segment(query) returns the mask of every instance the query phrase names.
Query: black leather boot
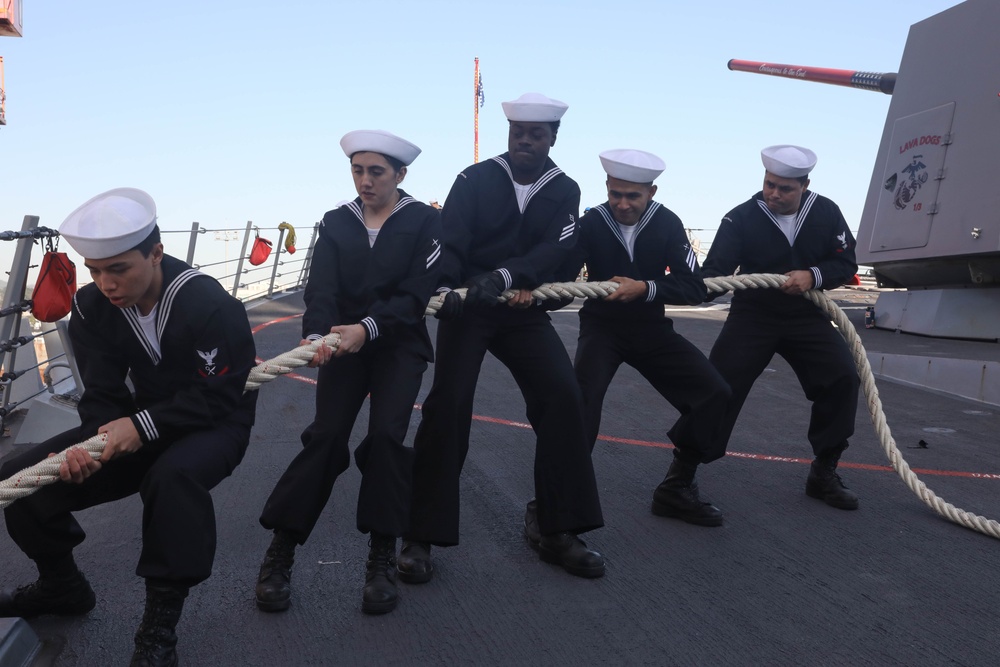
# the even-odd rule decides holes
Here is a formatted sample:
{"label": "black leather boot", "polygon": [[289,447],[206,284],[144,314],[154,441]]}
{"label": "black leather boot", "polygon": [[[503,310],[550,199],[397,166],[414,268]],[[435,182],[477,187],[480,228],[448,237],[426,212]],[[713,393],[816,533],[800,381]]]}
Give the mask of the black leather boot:
{"label": "black leather boot", "polygon": [[397,570],[400,581],[410,584],[419,584],[429,582],[432,578],[434,569],[430,556],[431,545],[426,542],[411,541],[403,538],[402,545],[397,563]]}
{"label": "black leather boot", "polygon": [[130,667],[175,667],[179,664],[176,649],[177,638],[175,629],[183,608],[184,601],[188,593],[187,587],[162,583],[153,583],[147,580],[146,587],[146,605],[142,621],[135,636],[135,649],[130,663]]}
{"label": "black leather boot", "polygon": [[366,582],[363,589],[362,612],[369,614],[382,614],[390,612],[396,607],[398,600],[398,593],[396,585],[396,537],[388,536],[372,533],[369,542],[370,550],[366,566]]}
{"label": "black leather boot", "polygon": [[30,618],[44,614],[65,615],[84,615],[96,606],[96,597],[87,580],[74,564],[70,570],[59,572],[49,571],[40,566],[40,576],[35,582],[12,590],[0,591],[0,617],[17,617]]}
{"label": "black leather boot", "polygon": [[806,494],[811,497],[816,498],[835,508],[847,510],[856,510],[859,506],[859,500],[857,495],[848,489],[836,471],[836,467],[839,460],[840,452],[835,455],[829,455],[818,457],[812,463],[806,485]]}
{"label": "black leather boot", "polygon": [[603,556],[598,552],[589,548],[577,535],[569,532],[541,536],[538,549],[541,560],[548,563],[559,565],[570,574],[586,578],[598,578],[603,576],[605,572],[605,562]]}
{"label": "black leather boot", "polygon": [[710,503],[700,498],[695,475],[698,464],[683,462],[675,457],[663,481],[654,491],[652,505],[652,513],[658,516],[677,518],[691,524],[710,527],[721,526],[723,522],[723,513]]}
{"label": "black leather boot", "polygon": [[294,560],[294,551],[297,543],[289,534],[281,530],[275,530],[271,544],[268,549],[259,571],[258,581],[255,588],[257,605],[259,609],[268,612],[277,612],[287,610],[290,605],[291,590],[290,585],[291,570]]}

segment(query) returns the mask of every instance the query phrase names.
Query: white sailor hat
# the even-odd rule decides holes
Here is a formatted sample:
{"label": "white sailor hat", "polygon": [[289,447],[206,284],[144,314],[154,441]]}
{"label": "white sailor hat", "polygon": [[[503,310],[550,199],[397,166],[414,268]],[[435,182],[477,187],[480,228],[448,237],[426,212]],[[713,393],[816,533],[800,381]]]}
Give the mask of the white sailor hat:
{"label": "white sailor hat", "polygon": [[812,151],[802,147],[791,145],[776,145],[764,148],[761,152],[761,159],[766,170],[776,176],[786,178],[796,178],[808,175],[815,166],[818,156]]}
{"label": "white sailor hat", "polygon": [[421,152],[420,148],[408,141],[388,132],[380,130],[358,130],[346,133],[341,139],[340,144],[345,153],[349,157],[358,152],[374,152],[389,156],[398,160],[405,165],[410,165]]}
{"label": "white sailor hat", "polygon": [[153,230],[156,224],[156,207],[154,201],[146,192],[133,188],[117,188],[93,197],[71,213],[61,225],[58,231],[78,254],[86,259],[104,259],[124,253],[140,244]]}
{"label": "white sailor hat", "polygon": [[600,153],[600,158],[603,168],[610,177],[638,184],[652,183],[664,170],[666,165],[659,157],[647,152],[631,149],[614,149]]}
{"label": "white sailor hat", "polygon": [[567,104],[558,100],[552,99],[538,93],[525,93],[515,100],[502,102],[502,107],[506,117],[509,121],[532,122],[552,122],[559,121],[568,108]]}

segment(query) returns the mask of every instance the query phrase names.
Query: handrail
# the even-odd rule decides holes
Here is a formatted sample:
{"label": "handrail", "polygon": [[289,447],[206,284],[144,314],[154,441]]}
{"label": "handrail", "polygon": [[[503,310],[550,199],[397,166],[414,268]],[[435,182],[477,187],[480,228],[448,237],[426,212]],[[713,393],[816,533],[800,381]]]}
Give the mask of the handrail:
{"label": "handrail", "polygon": [[[24,313],[30,313],[31,301],[25,298],[28,286],[28,275],[33,267],[30,254],[37,240],[59,237],[58,230],[39,226],[38,216],[25,216],[20,231],[0,231],[0,241],[15,241],[17,245],[0,311],[0,386],[0,430],[11,413],[45,391],[52,391],[51,386],[72,377],[79,392],[83,387],[68,337],[67,319],[56,323],[56,328],[34,335],[15,335],[21,328]],[[298,248],[302,255],[293,259],[282,256],[290,254],[283,245],[287,227],[279,227],[279,223],[265,228],[248,221],[244,227],[209,227],[195,221],[188,230],[161,230],[161,236],[187,234],[186,261],[200,271],[214,278],[233,296],[246,303],[263,298],[270,299],[279,293],[303,288],[307,280],[319,223],[313,223],[313,234],[308,246]],[[55,359],[65,357],[65,362],[52,367],[67,367],[71,373],[43,390],[13,403],[11,392],[13,382],[29,371],[43,367]],[[15,368],[17,350],[39,337],[56,331],[65,351],[25,368]],[[251,239],[260,230],[266,238],[278,238],[269,262],[259,267],[247,266]],[[210,256],[213,250],[199,241],[214,238],[226,243],[223,260]],[[230,258],[228,252],[230,242],[237,242],[240,248],[238,256]],[[246,280],[255,272],[262,272],[264,277],[254,280]],[[237,267],[234,274],[229,271],[234,262]],[[206,260],[198,263],[199,255]],[[302,265],[290,270],[297,263]]]}

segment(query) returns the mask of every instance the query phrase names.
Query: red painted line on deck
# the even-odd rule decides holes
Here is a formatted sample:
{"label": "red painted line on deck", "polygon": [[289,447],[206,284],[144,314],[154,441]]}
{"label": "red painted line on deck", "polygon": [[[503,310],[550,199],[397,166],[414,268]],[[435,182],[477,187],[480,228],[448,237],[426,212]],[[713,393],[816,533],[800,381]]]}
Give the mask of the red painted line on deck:
{"label": "red painted line on deck", "polygon": [[[924,475],[1000,480],[1000,474],[914,468],[910,468],[914,473]],[[804,464],[811,464],[812,458],[787,457],[731,451],[727,451],[726,456],[743,459],[762,461]],[[675,448],[672,443],[623,438],[604,435],[599,435],[598,440],[619,444],[668,449]],[[473,415],[472,420],[513,427],[531,429],[530,424],[497,418],[478,415]],[[885,472],[895,472],[891,466],[856,463],[841,461],[838,467],[844,468]],[[421,405],[415,405],[415,409],[420,409]]]}
{"label": "red painted line on deck", "polygon": [[[296,314],[276,319],[265,322],[252,329],[252,335],[272,325],[284,322],[291,319],[302,317],[302,313]],[[304,382],[312,385],[316,385],[316,380],[294,373],[286,373],[284,377]],[[257,355],[256,362],[259,364],[266,361]]]}
{"label": "red painted line on deck", "polygon": [[[915,468],[911,468],[912,472],[921,475],[958,477],[978,479],[1000,480],[1000,474]],[[772,462],[806,464],[811,464],[812,458],[787,457],[731,451],[727,451],[726,456],[743,459]],[[650,441],[599,435],[598,440],[619,444],[668,449],[674,449],[673,444],[666,442]],[[473,414],[472,420],[506,426],[527,429],[531,428],[530,424],[493,417]],[[856,463],[841,461],[838,467],[843,468],[884,472],[895,472],[891,466]],[[302,313],[265,322],[251,330],[255,333],[269,326],[302,316]],[[283,376],[315,385],[316,380],[292,373]],[[422,404],[414,404],[415,409],[422,409]],[[258,363],[265,361],[257,357]]]}
{"label": "red painted line on deck", "polygon": [[304,315],[301,313],[292,315],[272,320],[265,322],[253,328],[252,329],[252,333],[255,334],[263,329],[276,324],[284,322],[291,319],[302,317]]}

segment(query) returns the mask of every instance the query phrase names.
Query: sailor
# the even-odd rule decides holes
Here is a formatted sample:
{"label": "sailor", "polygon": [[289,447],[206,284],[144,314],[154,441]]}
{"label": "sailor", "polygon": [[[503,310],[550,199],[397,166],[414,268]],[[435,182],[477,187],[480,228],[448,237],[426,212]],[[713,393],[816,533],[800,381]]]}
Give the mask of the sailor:
{"label": "sailor", "polygon": [[319,367],[314,420],[301,434],[303,448],[291,462],[265,504],[259,523],[275,533],[261,566],[256,587],[257,606],[266,612],[287,610],[291,599],[290,579],[295,547],[306,542],[330,497],[336,478],[350,466],[350,433],[367,395],[371,394],[368,433],[354,452],[362,477],[357,506],[356,530],[370,535],[361,611],[372,614],[388,613],[397,606],[396,543],[409,520],[413,451],[403,445],[423,374],[434,354],[423,317],[428,302],[438,284],[441,251],[439,211],[412,198],[399,187],[421,149],[408,141],[382,130],[358,130],[345,134],[340,144],[349,159],[358,197],[324,214],[304,295],[305,304],[300,345],[308,345],[331,332],[342,336],[335,353],[324,343],[309,364]]}
{"label": "sailor", "polygon": [[854,430],[859,381],[850,349],[824,313],[801,294],[811,289],[829,290],[847,283],[856,273],[855,240],[837,204],[809,189],[809,175],[818,160],[812,150],[792,145],[775,145],[762,149],[761,157],[765,171],[762,190],[724,216],[702,270],[707,277],[732,275],[738,267],[742,274],[770,273],[788,276],[779,289],[738,290],[734,295],[728,317],[709,357],[733,390],[733,398],[717,435],[717,447],[724,451],[749,390],[777,352],[790,364],[813,407],[808,435],[815,457],[806,482],[806,494],[839,509],[852,510],[858,507],[858,498],[844,483],[835,470]]}
{"label": "sailor", "polygon": [[655,515],[677,518],[696,525],[719,526],[723,521],[723,513],[700,496],[695,478],[697,466],[722,457],[724,449],[714,448],[713,433],[724,413],[730,394],[729,387],[702,352],[673,329],[672,321],[665,316],[664,304],[695,305],[704,302],[706,291],[696,257],[680,218],[653,198],[657,191],[654,181],[666,167],[660,158],[643,150],[621,149],[602,152],[599,159],[607,175],[608,200],[583,215],[575,256],[575,269],[585,262],[589,272],[588,280],[618,282],[620,287],[603,299],[587,299],[580,310],[580,329],[575,361],[576,376],[583,392],[588,443],[593,450],[599,431],[603,401],[610,383],[622,362],[634,367],[681,415],[668,434],[675,450],[665,478],[653,494],[652,510]]}
{"label": "sailor", "polygon": [[[474,395],[482,361],[488,351],[510,370],[524,395],[528,418],[537,436],[534,473],[537,502],[529,503],[525,522],[537,525],[541,535],[537,547],[541,558],[581,577],[601,577],[604,572],[604,557],[588,547],[577,535],[603,525],[595,478],[583,430],[582,399],[567,353],[543,307],[534,305],[526,290],[503,306],[497,300],[506,289],[531,289],[556,278],[576,242],[580,189],[549,157],[567,104],[533,92],[502,104],[509,123],[508,152],[468,167],[459,174],[446,200],[442,218],[445,242],[439,293],[443,294],[443,306],[438,312],[437,357],[432,388],[424,403],[416,437],[412,520],[398,560],[399,578],[408,583],[426,583],[433,575],[429,545],[451,546],[459,543],[459,476],[468,451]],[[454,289],[464,285],[469,289],[464,303]]]}
{"label": "sailor", "polygon": [[136,634],[132,665],[177,665],[175,628],[189,589],[211,575],[216,543],[215,515],[210,490],[231,474],[245,454],[254,418],[257,392],[243,392],[255,359],[255,347],[245,308],[215,280],[163,251],[153,198],[139,189],[119,188],[96,196],[72,212],[58,230],[85,262],[93,281],[76,293],[68,331],[84,386],[78,409],[81,425],[6,461],[0,472],[5,479],[55,453],[102,433],[108,439],[98,460],[81,448],[71,449],[59,469],[60,480],[5,508],[6,526],[11,538],[38,567],[38,581],[0,596],[1,616],[80,615],[95,608],[95,594],[74,561],[73,552],[86,535],[71,513],[138,493],[143,501],[142,550],[135,573],[145,579],[146,601],[143,619]]}

